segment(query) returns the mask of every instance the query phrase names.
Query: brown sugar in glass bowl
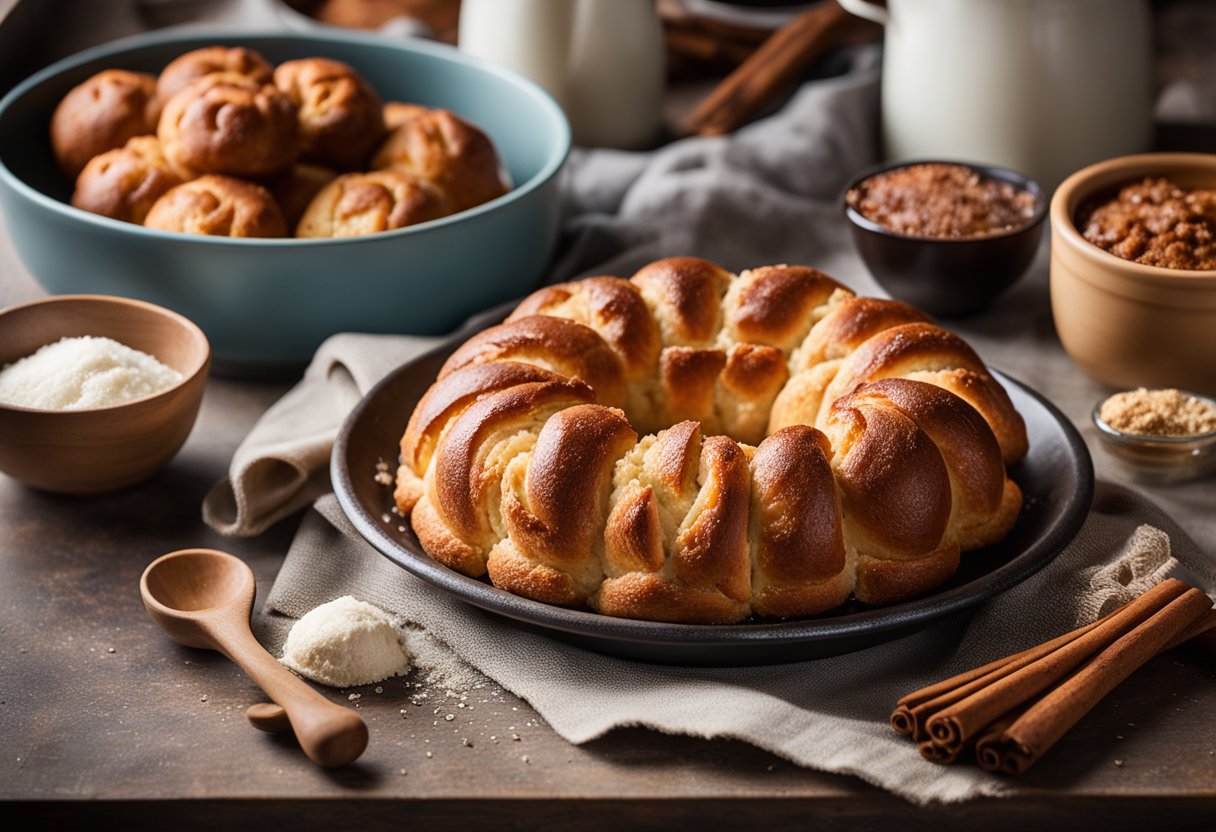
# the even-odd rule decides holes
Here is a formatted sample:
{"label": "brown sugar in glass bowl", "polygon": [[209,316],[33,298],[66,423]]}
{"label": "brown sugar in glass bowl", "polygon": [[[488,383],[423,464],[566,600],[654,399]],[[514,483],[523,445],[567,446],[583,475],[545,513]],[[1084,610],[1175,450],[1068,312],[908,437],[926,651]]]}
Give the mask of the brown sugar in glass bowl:
{"label": "brown sugar in glass bowl", "polygon": [[1068,177],[1057,189],[1049,211],[1052,230],[1050,293],[1055,328],[1068,355],[1089,375],[1113,388],[1176,388],[1211,395],[1216,389],[1216,298],[1216,269],[1167,268],[1121,257],[1084,237],[1086,208],[1108,198],[1130,184],[1167,179],[1181,190],[1216,190],[1216,154],[1160,153],[1121,157],[1094,164]]}
{"label": "brown sugar in glass bowl", "polygon": [[1173,388],[1153,390],[1139,388],[1118,393],[1098,403],[1093,410],[1092,419],[1100,445],[1112,460],[1125,474],[1141,482],[1156,484],[1181,482],[1204,476],[1216,469],[1216,400]]}

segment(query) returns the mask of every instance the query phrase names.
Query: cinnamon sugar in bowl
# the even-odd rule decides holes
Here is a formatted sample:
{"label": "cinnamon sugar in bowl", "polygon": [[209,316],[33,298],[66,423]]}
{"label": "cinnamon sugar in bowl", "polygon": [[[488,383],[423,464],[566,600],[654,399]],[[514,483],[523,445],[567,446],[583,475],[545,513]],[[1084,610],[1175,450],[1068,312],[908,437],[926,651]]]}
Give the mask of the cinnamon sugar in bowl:
{"label": "cinnamon sugar in bowl", "polygon": [[991,166],[927,160],[895,162],[864,171],[849,184],[842,200],[855,244],[870,273],[891,295],[940,316],[965,315],[985,307],[1024,273],[1038,249],[1047,202],[1037,184],[1018,173]]}
{"label": "cinnamon sugar in bowl", "polygon": [[1186,193],[1216,189],[1216,154],[1158,153],[1121,157],[1094,164],[1070,176],[1058,187],[1050,206],[1052,237],[1050,276],[1052,314],[1058,335],[1069,356],[1092,377],[1114,388],[1176,388],[1216,395],[1216,271],[1192,266],[1209,265],[1202,204],[1187,206]]}

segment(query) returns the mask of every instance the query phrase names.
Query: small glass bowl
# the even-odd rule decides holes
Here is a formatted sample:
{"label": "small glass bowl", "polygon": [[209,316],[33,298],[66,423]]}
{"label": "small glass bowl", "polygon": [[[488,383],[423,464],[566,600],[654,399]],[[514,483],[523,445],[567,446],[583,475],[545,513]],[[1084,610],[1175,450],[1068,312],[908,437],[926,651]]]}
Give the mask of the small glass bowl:
{"label": "small glass bowl", "polygon": [[[1093,408],[1092,417],[1101,445],[1110,457],[1130,476],[1143,483],[1160,484],[1178,483],[1195,479],[1216,470],[1216,431],[1190,436],[1168,436],[1133,434],[1116,430],[1102,420],[1099,413],[1104,399]],[[1179,391],[1186,395],[1207,402],[1216,408],[1216,399],[1185,391]]]}

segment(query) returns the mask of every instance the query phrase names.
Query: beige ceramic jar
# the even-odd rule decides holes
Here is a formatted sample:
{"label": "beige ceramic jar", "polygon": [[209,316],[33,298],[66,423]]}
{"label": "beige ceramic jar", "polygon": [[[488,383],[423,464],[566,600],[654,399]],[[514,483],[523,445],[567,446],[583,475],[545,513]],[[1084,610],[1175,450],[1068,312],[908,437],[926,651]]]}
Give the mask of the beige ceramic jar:
{"label": "beige ceramic jar", "polygon": [[1052,310],[1058,335],[1071,358],[1093,378],[1115,387],[1177,387],[1210,394],[1216,393],[1216,270],[1192,271],[1144,265],[1110,254],[1083,238],[1074,221],[1079,208],[1093,198],[1111,194],[1121,185],[1150,176],[1165,176],[1184,188],[1216,188],[1216,154],[1142,154],[1111,159],[1085,168],[1066,179],[1057,189],[1050,208],[1052,239],[1050,278]]}

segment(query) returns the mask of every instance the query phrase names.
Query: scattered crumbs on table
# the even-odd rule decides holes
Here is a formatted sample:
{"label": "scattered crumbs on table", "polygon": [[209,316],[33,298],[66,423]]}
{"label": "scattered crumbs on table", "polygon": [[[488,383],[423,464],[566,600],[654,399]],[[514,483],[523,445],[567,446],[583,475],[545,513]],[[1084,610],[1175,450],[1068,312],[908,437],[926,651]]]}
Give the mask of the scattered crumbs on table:
{"label": "scattered crumbs on table", "polygon": [[374,693],[378,694],[382,694],[383,692],[383,688],[382,686],[378,686],[374,688]]}
{"label": "scattered crumbs on table", "polygon": [[455,718],[454,714],[448,714],[444,716],[444,721],[451,721]]}
{"label": "scattered crumbs on table", "polygon": [[513,733],[511,736],[512,740],[517,742],[522,740],[518,733]]}
{"label": "scattered crumbs on table", "polygon": [[1123,735],[1116,735],[1116,739],[1118,740],[1122,740],[1124,739]]}
{"label": "scattered crumbs on table", "polygon": [[205,703],[209,702],[208,701],[208,696],[203,694],[200,698],[200,702]]}
{"label": "scattered crumbs on table", "polygon": [[429,759],[429,758],[433,758],[433,754],[431,751],[427,751],[425,756]]}
{"label": "scattered crumbs on table", "polygon": [[474,747],[472,742],[467,738],[462,738],[461,741],[462,746],[468,747],[470,748]]}
{"label": "scattered crumbs on table", "polygon": [[774,771],[775,767],[775,766],[771,764],[766,766],[766,771],[770,772]]}
{"label": "scattered crumbs on table", "polygon": [[381,521],[386,524],[392,523],[391,515],[386,512],[381,515]]}
{"label": "scattered crumbs on table", "polygon": [[18,649],[21,654],[26,654],[30,651],[28,649],[23,647],[23,648]]}
{"label": "scattered crumbs on table", "polygon": [[107,653],[112,654],[116,653],[116,648],[112,647],[108,647],[110,648],[107,648]]}
{"label": "scattered crumbs on table", "polygon": [[362,695],[359,693],[351,693],[348,697],[348,701],[356,701],[360,699]]}
{"label": "scattered crumbs on table", "polygon": [[1113,764],[1117,767],[1123,767],[1124,763],[1124,761],[1120,759],[1115,759]]}

